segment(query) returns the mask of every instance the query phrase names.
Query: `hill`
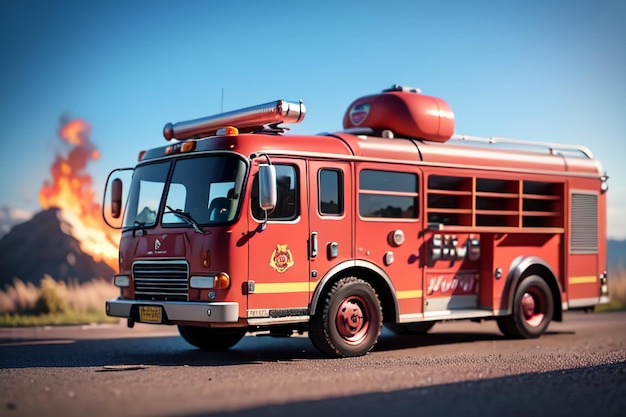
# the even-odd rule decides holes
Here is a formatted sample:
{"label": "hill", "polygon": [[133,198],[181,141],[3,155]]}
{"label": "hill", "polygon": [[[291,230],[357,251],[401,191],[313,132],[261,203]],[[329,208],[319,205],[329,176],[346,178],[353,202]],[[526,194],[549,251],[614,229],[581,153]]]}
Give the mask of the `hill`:
{"label": "hill", "polygon": [[89,255],[82,251],[79,241],[72,234],[73,226],[65,220],[62,211],[57,208],[50,208],[34,215],[30,220],[15,226],[5,235],[0,240],[0,290],[7,284],[12,284],[14,278],[37,285],[46,273],[58,281],[81,283],[95,278],[110,279],[114,273],[113,269],[102,261],[97,262]]}
{"label": "hill", "polygon": [[626,240],[607,240],[607,263],[609,269],[622,268],[626,268]]}

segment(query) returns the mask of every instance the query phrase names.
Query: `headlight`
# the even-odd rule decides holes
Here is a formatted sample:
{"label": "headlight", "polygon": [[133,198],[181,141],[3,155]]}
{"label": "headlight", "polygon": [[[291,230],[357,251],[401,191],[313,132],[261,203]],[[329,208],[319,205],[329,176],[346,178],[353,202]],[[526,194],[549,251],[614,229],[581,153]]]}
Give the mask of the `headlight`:
{"label": "headlight", "polygon": [[225,272],[221,272],[217,274],[210,276],[192,276],[190,279],[190,287],[198,289],[224,289],[229,287],[230,283],[230,278]]}
{"label": "headlight", "polygon": [[128,287],[130,283],[130,277],[126,275],[115,275],[114,278],[114,285],[121,288],[124,287]]}

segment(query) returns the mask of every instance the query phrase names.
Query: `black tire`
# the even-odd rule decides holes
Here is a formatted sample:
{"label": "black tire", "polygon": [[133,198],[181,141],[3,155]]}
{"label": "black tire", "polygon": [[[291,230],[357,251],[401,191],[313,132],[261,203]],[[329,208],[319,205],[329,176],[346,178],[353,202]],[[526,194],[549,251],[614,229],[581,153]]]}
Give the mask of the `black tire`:
{"label": "black tire", "polygon": [[332,357],[349,357],[362,355],[370,351],[375,345],[382,330],[382,312],[380,302],[377,294],[370,284],[361,279],[354,277],[346,277],[335,283],[327,294],[320,312],[310,319],[309,336],[314,346],[321,352]]}
{"label": "black tire", "polygon": [[428,332],[434,326],[436,322],[433,321],[431,322],[404,323],[403,324],[391,323],[386,323],[385,326],[394,333],[399,335],[418,334],[424,334]]}
{"label": "black tire", "polygon": [[512,315],[497,318],[497,323],[500,330],[506,336],[517,338],[536,338],[545,332],[553,317],[554,313],[554,300],[550,289],[546,281],[539,276],[535,275],[531,275],[523,279],[519,285],[514,297],[512,309]]}
{"label": "black tire", "polygon": [[178,330],[183,339],[192,345],[206,351],[221,351],[229,349],[240,341],[246,333],[246,329],[216,329],[204,327],[188,326],[179,325]]}

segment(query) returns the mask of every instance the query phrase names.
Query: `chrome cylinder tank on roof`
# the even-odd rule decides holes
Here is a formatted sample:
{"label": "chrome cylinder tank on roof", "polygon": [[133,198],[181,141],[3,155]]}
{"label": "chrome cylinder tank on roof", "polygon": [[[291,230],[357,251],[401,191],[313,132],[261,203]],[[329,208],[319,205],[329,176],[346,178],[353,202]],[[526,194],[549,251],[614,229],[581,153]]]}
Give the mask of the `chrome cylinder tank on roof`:
{"label": "chrome cylinder tank on roof", "polygon": [[180,140],[205,137],[214,135],[216,131],[227,126],[234,126],[240,130],[259,128],[268,124],[291,123],[299,123],[304,119],[306,108],[302,102],[290,102],[283,100],[278,100],[272,102],[188,121],[173,123],[167,123],[163,129],[163,133],[166,140],[176,139]]}

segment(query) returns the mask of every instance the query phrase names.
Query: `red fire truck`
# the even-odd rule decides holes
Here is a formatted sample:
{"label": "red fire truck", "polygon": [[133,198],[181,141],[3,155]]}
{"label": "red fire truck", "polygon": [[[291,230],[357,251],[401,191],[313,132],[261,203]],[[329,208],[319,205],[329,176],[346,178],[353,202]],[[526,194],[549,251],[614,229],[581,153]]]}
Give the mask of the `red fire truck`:
{"label": "red fire truck", "polygon": [[249,331],[283,336],[307,332],[314,346],[325,355],[340,357],[362,355],[373,348],[384,326],[397,333],[425,333],[438,321],[464,319],[494,319],[505,336],[524,338],[540,337],[552,320],[561,321],[565,310],[588,309],[608,301],[605,240],[607,175],[586,147],[496,138],[484,138],[454,135],[454,114],[444,100],[422,94],[418,89],[396,86],[381,93],[360,98],[350,105],[343,119],[344,131],[314,135],[285,135],[285,124],[302,122],[306,112],[302,102],[279,101],[165,126],[164,135],[169,145],[141,152],[125,199],[120,170],[113,171],[107,181],[105,219],[122,230],[119,252],[119,273],[113,277],[121,296],[106,302],[106,314],[134,322],[177,325],[182,338],[205,351],[231,348]]}

